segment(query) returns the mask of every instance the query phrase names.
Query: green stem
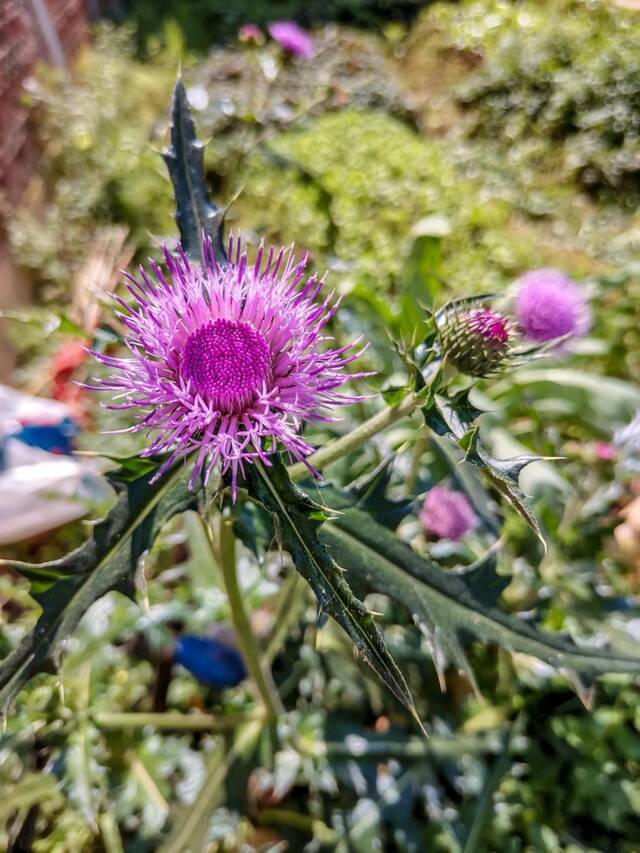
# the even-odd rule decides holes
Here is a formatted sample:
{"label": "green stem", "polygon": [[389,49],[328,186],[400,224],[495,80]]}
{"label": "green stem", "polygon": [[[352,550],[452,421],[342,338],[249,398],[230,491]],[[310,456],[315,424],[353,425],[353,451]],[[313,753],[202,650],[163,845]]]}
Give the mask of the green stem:
{"label": "green stem", "polygon": [[232,621],[247,668],[259,693],[269,719],[274,720],[285,711],[270,673],[262,661],[256,645],[253,633],[238,582],[236,570],[235,537],[232,520],[221,513],[216,518],[216,535],[214,536],[207,522],[203,520],[211,550],[216,556],[221,570],[230,608]]}
{"label": "green stem", "polygon": [[323,845],[334,844],[337,839],[337,833],[321,820],[311,815],[304,815],[289,809],[275,808],[262,809],[258,814],[259,823],[269,825],[274,824],[297,829],[310,834]]}
{"label": "green stem", "polygon": [[218,716],[204,713],[156,712],[100,712],[92,716],[93,721],[100,729],[107,730],[138,729],[149,726],[158,730],[175,731],[226,731],[249,721],[261,718],[244,714],[236,714],[225,716]]}
{"label": "green stem", "polygon": [[[423,399],[419,394],[411,393],[404,398],[397,406],[386,407],[346,435],[332,441],[322,448],[309,456],[307,461],[314,468],[321,469],[340,459],[347,453],[360,447],[381,431],[410,414],[419,406]],[[302,463],[297,463],[288,468],[290,478],[294,483],[303,479],[309,474],[307,466]]]}

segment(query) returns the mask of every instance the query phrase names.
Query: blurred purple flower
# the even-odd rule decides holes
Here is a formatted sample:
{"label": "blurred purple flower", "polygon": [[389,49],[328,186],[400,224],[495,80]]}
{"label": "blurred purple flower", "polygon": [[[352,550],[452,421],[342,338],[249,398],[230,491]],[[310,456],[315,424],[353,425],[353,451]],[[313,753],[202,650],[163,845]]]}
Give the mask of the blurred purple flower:
{"label": "blurred purple flower", "polygon": [[269,457],[281,447],[292,457],[302,462],[314,449],[300,434],[304,423],[311,420],[329,421],[324,409],[361,400],[335,391],[351,378],[369,375],[345,373],[345,366],[359,357],[354,344],[326,349],[326,343],[334,340],[323,330],[340,305],[332,290],[322,301],[316,301],[325,281],[314,276],[305,279],[306,257],[297,261],[292,250],[269,251],[265,264],[261,245],[254,266],[250,266],[238,240],[229,242],[229,265],[221,267],[214,257],[211,241],[206,239],[203,246],[204,266],[191,265],[184,253],[164,253],[168,275],[152,261],[150,276],[141,266],[139,280],[128,275],[128,288],[135,301],[132,305],[115,296],[121,310],[117,314],[130,332],[125,339],[131,357],[122,358],[96,352],[93,356],[110,371],[93,389],[112,391],[114,402],[108,409],[134,409],[137,422],[129,431],[155,432],[156,438],[140,453],[144,457],[167,454],[155,480],[177,460],[197,451],[190,487],[201,474],[206,481],[217,464],[223,474],[230,469],[234,498],[238,473],[257,459],[269,466]]}
{"label": "blurred purple flower", "polygon": [[559,270],[544,268],[527,273],[516,281],[516,317],[521,330],[525,337],[534,342],[541,343],[567,335],[576,336],[585,335],[589,329],[590,321],[587,299],[582,289],[571,279]]}
{"label": "blurred purple flower", "polygon": [[605,461],[613,461],[616,457],[616,450],[611,443],[604,441],[596,442],[595,449],[595,453],[598,460]]}
{"label": "blurred purple flower", "polygon": [[242,26],[238,33],[239,40],[244,43],[252,43],[258,45],[263,45],[265,42],[265,36],[261,29],[256,24],[250,23]]}
{"label": "blurred purple flower", "polygon": [[268,30],[273,39],[279,43],[284,50],[296,56],[306,59],[311,59],[315,53],[314,43],[310,35],[293,21],[278,21],[268,25]]}
{"label": "blurred purple flower", "polygon": [[420,512],[420,520],[425,531],[431,537],[441,539],[449,539],[453,541],[459,541],[471,530],[476,526],[478,519],[468,499],[463,493],[452,490],[445,486],[436,486],[429,491]]}

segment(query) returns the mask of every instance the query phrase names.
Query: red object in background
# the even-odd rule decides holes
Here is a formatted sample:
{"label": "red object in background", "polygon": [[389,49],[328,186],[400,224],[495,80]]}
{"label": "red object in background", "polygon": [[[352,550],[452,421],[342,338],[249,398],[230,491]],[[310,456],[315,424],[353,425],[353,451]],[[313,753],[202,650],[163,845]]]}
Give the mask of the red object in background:
{"label": "red object in background", "polygon": [[88,421],[86,399],[86,391],[74,381],[73,376],[77,368],[85,361],[87,354],[85,348],[86,342],[70,341],[62,345],[52,360],[51,371],[51,378],[52,384],[51,397],[60,402],[67,404],[72,410],[74,417],[82,426],[86,426]]}

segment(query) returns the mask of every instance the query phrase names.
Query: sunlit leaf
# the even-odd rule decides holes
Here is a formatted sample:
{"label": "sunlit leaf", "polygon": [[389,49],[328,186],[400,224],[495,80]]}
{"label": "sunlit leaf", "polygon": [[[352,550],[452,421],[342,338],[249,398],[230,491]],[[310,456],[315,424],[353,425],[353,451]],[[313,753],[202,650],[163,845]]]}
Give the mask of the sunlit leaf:
{"label": "sunlit leaf", "polygon": [[477,421],[482,412],[469,401],[469,390],[465,390],[452,397],[439,394],[434,396],[431,405],[423,406],[423,414],[427,425],[436,435],[452,439],[465,453],[464,460],[481,469],[491,484],[527,523],[545,548],[546,543],[539,523],[518,482],[519,475],[525,466],[543,458],[539,456],[520,456],[504,460],[493,457],[484,446],[479,435]]}
{"label": "sunlit leaf", "polygon": [[291,483],[285,467],[277,457],[267,471],[256,466],[250,466],[249,477],[252,495],[277,518],[277,527],[284,548],[290,553],[296,567],[315,592],[320,608],[332,616],[351,638],[362,656],[399,700],[411,710],[415,707],[404,679],[388,651],[371,614],[352,592],[338,563],[342,556],[338,552],[332,557],[317,536],[323,522],[312,516],[322,508],[306,494]]}
{"label": "sunlit leaf", "polygon": [[204,145],[197,140],[186,92],[182,79],[178,79],[175,86],[172,106],[170,146],[162,153],[174,188],[176,203],[176,219],[180,233],[180,240],[182,247],[190,259],[202,263],[202,237],[203,233],[212,239],[214,255],[218,260],[226,259],[223,230],[225,210],[218,208],[210,199],[206,184],[203,163]]}
{"label": "sunlit leaf", "polygon": [[532,655],[559,669],[590,679],[598,675],[611,672],[640,674],[640,657],[632,657],[604,649],[577,645],[570,639],[541,630],[531,623],[502,611],[494,603],[502,581],[496,574],[490,559],[465,575],[447,571],[417,554],[410,546],[355,505],[353,498],[327,486],[320,492],[328,507],[336,511],[334,518],[321,528],[320,537],[332,554],[339,558],[349,577],[357,578],[370,590],[388,595],[402,605],[418,625],[427,628],[445,656],[472,680],[473,676],[463,647],[469,639],[496,644],[509,650]]}

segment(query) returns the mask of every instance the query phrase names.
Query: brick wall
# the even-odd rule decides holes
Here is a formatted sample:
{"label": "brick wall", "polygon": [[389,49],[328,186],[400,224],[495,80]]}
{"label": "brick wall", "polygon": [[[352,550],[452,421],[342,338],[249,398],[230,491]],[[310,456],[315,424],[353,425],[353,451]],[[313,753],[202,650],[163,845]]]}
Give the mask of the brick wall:
{"label": "brick wall", "polygon": [[[38,0],[0,0],[0,129],[0,191],[11,204],[18,200],[36,166],[38,155],[37,145],[28,120],[28,114],[21,104],[23,82],[38,60],[51,61],[52,56],[36,12]],[[41,9],[47,14],[52,27],[51,34],[58,42],[63,60],[69,59],[88,35],[88,16],[85,0],[39,0]]]}
{"label": "brick wall", "polygon": [[[31,297],[31,286],[27,275],[17,267],[11,258],[3,230],[3,216],[11,216],[11,207],[19,201],[37,168],[39,151],[28,113],[22,106],[22,84],[38,61],[50,61],[58,59],[66,63],[88,35],[87,0],[0,0],[0,203],[0,310],[13,309],[22,304],[29,304]],[[0,382],[12,382],[15,357],[13,350],[0,324]],[[39,7],[50,24],[49,43],[44,35],[36,13]]]}

